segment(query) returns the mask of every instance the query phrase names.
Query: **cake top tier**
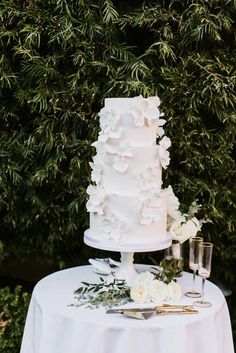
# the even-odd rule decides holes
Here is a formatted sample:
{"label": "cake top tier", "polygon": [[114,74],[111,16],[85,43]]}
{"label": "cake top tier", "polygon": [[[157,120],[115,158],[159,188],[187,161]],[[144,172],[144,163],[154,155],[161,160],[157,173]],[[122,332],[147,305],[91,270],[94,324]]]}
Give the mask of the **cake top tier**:
{"label": "cake top tier", "polygon": [[160,118],[162,115],[159,110],[160,101],[158,97],[143,98],[142,96],[132,98],[109,98],[105,99],[105,107],[101,109],[100,114],[99,112],[101,130],[99,134],[98,141],[101,142],[114,141],[122,137],[123,144],[128,143],[132,146],[141,147],[155,145],[157,137],[162,137],[164,133],[163,127],[165,120]]}

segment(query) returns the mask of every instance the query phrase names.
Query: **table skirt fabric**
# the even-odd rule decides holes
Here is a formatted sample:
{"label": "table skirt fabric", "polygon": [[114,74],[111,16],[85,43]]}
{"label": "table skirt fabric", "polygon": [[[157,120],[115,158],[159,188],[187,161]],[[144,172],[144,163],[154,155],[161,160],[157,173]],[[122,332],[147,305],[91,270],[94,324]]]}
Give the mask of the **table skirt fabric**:
{"label": "table skirt fabric", "polygon": [[[207,280],[205,292],[207,299],[212,301],[213,307],[205,309],[199,309],[199,314],[193,315],[177,315],[153,316],[145,321],[137,320],[117,314],[106,314],[104,308],[94,309],[88,309],[69,305],[76,304],[73,293],[80,285],[80,281],[96,282],[100,279],[92,270],[92,266],[82,266],[76,268],[60,271],[46,277],[37,284],[33,292],[28,312],[20,353],[145,353],[234,353],[231,325],[227,304],[221,290]],[[182,285],[184,292],[191,288],[192,276],[185,272],[183,277],[178,280]],[[191,304],[193,300],[183,296],[180,304]],[[197,278],[197,286],[200,286],[200,278]]]}

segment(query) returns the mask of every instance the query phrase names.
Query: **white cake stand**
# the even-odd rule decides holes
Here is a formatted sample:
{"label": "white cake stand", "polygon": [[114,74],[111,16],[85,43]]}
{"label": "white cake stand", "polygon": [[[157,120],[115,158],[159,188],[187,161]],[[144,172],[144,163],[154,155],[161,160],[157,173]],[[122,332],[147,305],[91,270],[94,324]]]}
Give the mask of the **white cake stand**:
{"label": "white cake stand", "polygon": [[149,240],[148,244],[143,241],[143,242],[129,244],[110,240],[106,242],[102,242],[99,238],[99,240],[95,239],[89,229],[84,232],[84,243],[92,247],[103,250],[121,252],[121,259],[120,257],[121,264],[119,268],[115,273],[115,278],[120,279],[124,279],[128,285],[132,285],[134,278],[137,274],[133,261],[135,252],[149,252],[153,251],[162,250],[171,246],[172,240],[170,234],[166,233],[163,241],[158,241],[158,237],[151,242]]}

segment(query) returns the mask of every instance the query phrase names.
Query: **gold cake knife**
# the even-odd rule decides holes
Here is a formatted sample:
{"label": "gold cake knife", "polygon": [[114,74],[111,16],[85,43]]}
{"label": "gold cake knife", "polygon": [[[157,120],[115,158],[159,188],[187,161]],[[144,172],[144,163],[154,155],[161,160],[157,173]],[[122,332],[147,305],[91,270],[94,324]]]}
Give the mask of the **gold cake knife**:
{"label": "gold cake knife", "polygon": [[192,306],[194,305],[173,305],[165,304],[161,306],[157,306],[154,308],[128,308],[110,309],[106,311],[107,314],[118,313],[122,314],[126,316],[142,320],[145,320],[149,318],[153,315],[180,314],[196,314],[199,312]]}

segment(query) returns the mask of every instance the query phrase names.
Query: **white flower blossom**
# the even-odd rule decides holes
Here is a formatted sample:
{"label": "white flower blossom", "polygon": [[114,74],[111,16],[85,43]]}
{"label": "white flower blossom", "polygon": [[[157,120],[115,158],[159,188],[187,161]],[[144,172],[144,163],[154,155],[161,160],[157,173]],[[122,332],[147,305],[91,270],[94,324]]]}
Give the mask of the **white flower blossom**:
{"label": "white flower blossom", "polygon": [[131,299],[136,302],[145,302],[147,303],[151,301],[154,302],[158,302],[170,299],[173,300],[180,300],[182,295],[182,291],[181,286],[177,283],[173,281],[167,284],[160,280],[156,279],[153,273],[147,271],[138,274],[134,279],[133,283],[131,287],[130,294]]}
{"label": "white flower blossom", "polygon": [[158,147],[159,155],[160,162],[163,168],[166,169],[170,162],[170,155],[168,150],[167,149],[171,146],[171,142],[169,138],[166,136],[164,136],[159,143]]}
{"label": "white flower blossom", "polygon": [[121,157],[132,157],[133,155],[132,150],[130,144],[126,143],[127,144],[117,143],[107,143],[105,146],[106,151],[111,154],[115,154]]}
{"label": "white flower blossom", "polygon": [[97,186],[100,182],[102,177],[102,166],[99,164],[97,159],[96,156],[95,156],[92,163],[91,161],[89,164],[92,169],[91,174],[91,180],[97,184]]}
{"label": "white flower blossom", "polygon": [[180,204],[178,199],[175,195],[171,186],[168,186],[168,188],[162,190],[162,195],[165,196],[166,200],[167,208],[167,214],[172,218],[176,220],[178,220],[180,219],[180,215],[179,208]]}
{"label": "white flower blossom", "polygon": [[105,143],[100,141],[94,141],[96,142],[92,143],[92,146],[96,148],[97,155],[101,156],[99,157],[103,159],[104,159],[106,154],[105,145]]}
{"label": "white flower blossom", "polygon": [[141,190],[153,189],[158,190],[159,193],[161,190],[161,186],[162,182],[161,182],[159,177],[160,175],[160,168],[159,163],[154,163],[154,164],[150,166],[146,169],[137,177],[138,181],[138,184]]}
{"label": "white flower blossom", "polygon": [[104,209],[105,205],[104,203],[106,195],[105,191],[103,188],[96,186],[91,185],[87,187],[87,192],[89,196],[89,200],[87,201],[86,205],[88,212],[95,212],[101,215],[104,213]]}
{"label": "white flower blossom", "polygon": [[145,125],[148,126],[152,126],[159,119],[160,113],[158,106],[160,105],[160,101],[158,97],[154,97],[144,98],[141,96],[134,98],[134,106],[132,114],[134,117],[134,121],[136,126],[140,126],[141,127]]}
{"label": "white flower blossom", "polygon": [[121,220],[113,213],[109,215],[106,215],[103,219],[103,225],[104,235],[106,239],[110,239],[113,240],[118,241],[122,240],[123,237],[125,232],[127,232],[129,228],[126,222],[125,222]]}
{"label": "white flower blossom", "polygon": [[151,223],[159,221],[163,215],[164,209],[163,211],[162,201],[161,197],[157,194],[153,194],[153,196],[145,200],[142,205],[140,214],[141,218],[140,219],[140,223],[144,225],[150,225]]}
{"label": "white flower blossom", "polygon": [[116,170],[121,173],[124,173],[128,168],[129,164],[127,160],[123,158],[119,157],[116,157],[113,162],[112,167]]}
{"label": "white flower blossom", "polygon": [[166,299],[167,299],[169,293],[168,292],[168,288],[167,284],[162,281],[158,280],[154,280],[151,282],[150,289],[150,297],[152,301],[156,301],[156,302],[165,300]]}
{"label": "white flower blossom", "polygon": [[120,138],[122,133],[122,130],[120,126],[119,128],[120,116],[119,112],[117,112],[117,110],[112,109],[102,108],[98,115],[99,115],[100,119],[100,124],[101,130],[99,133],[98,140],[104,142],[106,142],[109,138],[116,139]]}
{"label": "white flower blossom", "polygon": [[129,164],[128,159],[133,156],[133,155],[130,144],[125,144],[113,143],[111,144],[106,144],[106,150],[111,156],[112,154],[112,162],[111,164],[113,168],[121,173],[124,173],[128,168]]}
{"label": "white flower blossom", "polygon": [[195,216],[194,218],[184,221],[186,222],[178,221],[173,221],[169,229],[169,231],[171,235],[173,240],[176,240],[182,243],[188,239],[194,237],[201,228],[201,224],[200,223]]}
{"label": "white flower blossom", "polygon": [[139,282],[141,283],[137,283],[132,286],[130,292],[130,297],[133,301],[142,303],[146,303],[150,302],[149,288],[148,287],[145,283]]}
{"label": "white flower blossom", "polygon": [[110,131],[112,129],[115,131],[119,123],[120,119],[120,115],[117,109],[108,109],[105,107],[101,109],[101,110],[98,114],[100,118],[100,126],[102,130],[106,133]]}
{"label": "white flower blossom", "polygon": [[164,134],[165,133],[163,127],[162,127],[166,122],[167,121],[163,119],[159,119],[157,123],[157,129],[156,131],[157,137],[162,137]]}

